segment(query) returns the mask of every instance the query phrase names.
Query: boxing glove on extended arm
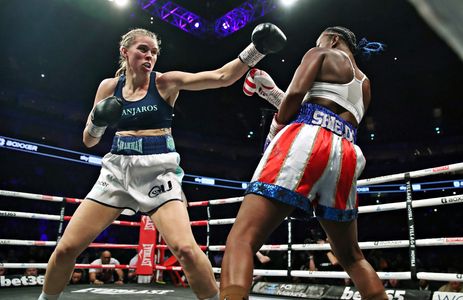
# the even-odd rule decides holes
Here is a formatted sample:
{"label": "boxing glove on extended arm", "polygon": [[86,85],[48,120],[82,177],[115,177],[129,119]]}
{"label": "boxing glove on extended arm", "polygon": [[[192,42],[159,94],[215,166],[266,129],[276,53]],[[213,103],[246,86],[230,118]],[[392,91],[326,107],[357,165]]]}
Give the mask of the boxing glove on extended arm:
{"label": "boxing glove on extended arm", "polygon": [[273,105],[275,108],[279,109],[281,103],[284,97],[284,92],[280,89],[278,87],[268,73],[265,72],[265,71],[254,68],[247,73],[243,87],[243,92],[248,96],[252,96],[256,91],[259,96],[263,98]]}
{"label": "boxing glove on extended arm", "polygon": [[118,122],[121,116],[122,112],[122,107],[123,103],[121,99],[114,96],[110,96],[97,103],[91,113],[90,121],[87,125],[87,130],[88,134],[95,138],[100,138],[104,133],[107,127],[114,124]]}
{"label": "boxing glove on extended arm", "polygon": [[255,27],[252,33],[251,39],[252,43],[241,52],[238,57],[244,63],[251,67],[255,66],[266,54],[273,53],[280,51],[284,46],[286,42],[286,37],[282,31],[275,25],[271,23],[262,23]]}

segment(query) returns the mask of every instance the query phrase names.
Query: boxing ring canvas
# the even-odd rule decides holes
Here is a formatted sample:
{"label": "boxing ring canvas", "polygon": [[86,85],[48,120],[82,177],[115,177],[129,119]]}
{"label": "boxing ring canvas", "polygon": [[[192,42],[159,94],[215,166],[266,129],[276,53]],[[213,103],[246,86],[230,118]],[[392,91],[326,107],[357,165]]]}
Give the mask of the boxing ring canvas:
{"label": "boxing ring canvas", "polygon": [[[88,300],[99,299],[119,299],[123,300],[132,299],[160,299],[173,300],[196,299],[192,291],[188,288],[177,287],[166,285],[140,284],[127,284],[122,286],[110,285],[99,286],[79,285],[71,285],[66,288],[63,295],[60,299],[67,300],[80,300],[84,298]],[[38,286],[36,287],[31,287],[18,289],[14,288],[4,289],[0,289],[0,299],[31,300],[36,300],[41,291],[42,287]],[[251,296],[250,299],[258,300],[269,299],[289,299],[285,298],[268,296],[263,297],[259,296]]]}

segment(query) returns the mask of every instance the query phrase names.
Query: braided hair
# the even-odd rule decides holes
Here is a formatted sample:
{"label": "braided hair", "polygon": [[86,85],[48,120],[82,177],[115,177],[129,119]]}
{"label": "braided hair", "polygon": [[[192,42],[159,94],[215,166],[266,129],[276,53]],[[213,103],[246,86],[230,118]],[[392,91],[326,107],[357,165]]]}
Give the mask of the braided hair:
{"label": "braided hair", "polygon": [[340,37],[347,44],[349,49],[354,55],[360,52],[364,56],[368,58],[373,54],[385,51],[385,43],[368,41],[366,38],[362,38],[357,45],[357,40],[355,34],[350,30],[344,27],[340,26],[335,26],[333,27],[329,27],[324,30],[324,33],[336,35]]}
{"label": "braided hair", "polygon": [[357,40],[355,34],[350,30],[344,27],[339,26],[335,26],[333,27],[329,27],[324,30],[325,33],[338,35],[341,38],[345,41],[349,48],[351,52],[355,54],[357,50]]}

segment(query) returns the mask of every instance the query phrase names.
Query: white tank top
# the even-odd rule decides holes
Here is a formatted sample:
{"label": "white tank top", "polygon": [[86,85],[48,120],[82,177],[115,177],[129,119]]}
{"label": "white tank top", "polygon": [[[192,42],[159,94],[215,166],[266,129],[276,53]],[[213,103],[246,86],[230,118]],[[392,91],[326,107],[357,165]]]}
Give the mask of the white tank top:
{"label": "white tank top", "polygon": [[307,93],[304,98],[306,102],[309,98],[316,97],[324,98],[334,102],[341,106],[354,115],[358,124],[360,122],[365,112],[363,100],[363,95],[362,88],[363,82],[366,78],[365,74],[361,80],[360,80],[355,77],[355,70],[350,58],[346,55],[351,65],[353,72],[353,79],[348,83],[341,84],[337,83],[318,82],[314,82],[312,88]]}

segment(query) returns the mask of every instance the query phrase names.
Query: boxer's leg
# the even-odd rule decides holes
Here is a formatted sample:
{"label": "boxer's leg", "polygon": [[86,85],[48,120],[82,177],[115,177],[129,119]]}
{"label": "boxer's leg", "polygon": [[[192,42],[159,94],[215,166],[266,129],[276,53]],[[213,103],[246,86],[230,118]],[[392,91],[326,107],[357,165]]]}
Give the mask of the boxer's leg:
{"label": "boxer's leg", "polygon": [[191,228],[189,216],[186,207],[182,201],[170,201],[161,206],[155,213],[151,215],[152,220],[164,239],[167,245],[180,263],[191,287],[194,292],[199,299],[211,299],[218,294],[218,289],[212,269],[211,263],[205,254],[198,246],[194,238]]}
{"label": "boxer's leg", "polygon": [[357,234],[357,220],[346,222],[339,222],[319,219],[320,223],[327,234],[332,250],[340,264],[349,275],[362,296],[362,299],[375,300],[384,300],[388,299],[381,281],[375,271],[364,257],[362,252],[358,245]]}
{"label": "boxer's leg", "polygon": [[62,237],[51,256],[48,262],[43,289],[43,295],[59,295],[64,289],[70,278],[77,257],[97,236],[119,216],[122,210],[106,206],[90,200],[85,200],[79,206],[75,212],[66,228]]}
{"label": "boxer's leg", "polygon": [[221,281],[221,299],[232,300],[237,300],[248,299],[249,290],[252,284],[253,264],[253,257],[269,236],[278,226],[294,209],[294,207],[254,194],[248,194],[245,197],[239,211],[235,222],[228,236],[224,257],[222,264]]}

